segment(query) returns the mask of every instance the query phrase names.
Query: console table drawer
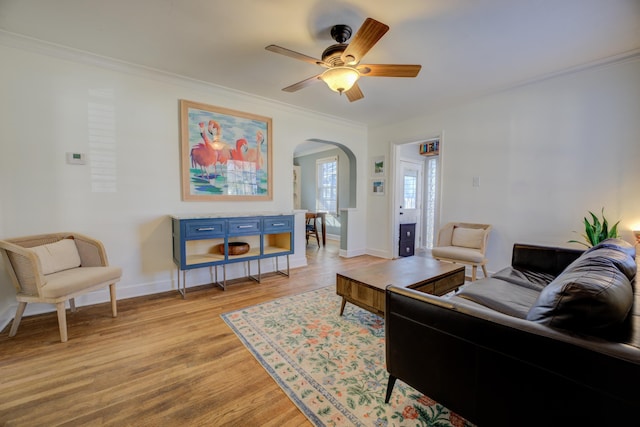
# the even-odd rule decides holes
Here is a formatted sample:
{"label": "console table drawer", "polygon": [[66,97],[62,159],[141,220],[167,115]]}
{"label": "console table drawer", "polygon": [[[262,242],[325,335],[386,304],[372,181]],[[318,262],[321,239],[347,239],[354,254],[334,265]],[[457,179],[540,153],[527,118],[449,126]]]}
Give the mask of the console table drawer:
{"label": "console table drawer", "polygon": [[244,235],[260,233],[261,228],[259,223],[261,223],[259,218],[251,218],[249,219],[232,219],[228,221],[229,231],[229,235]]}
{"label": "console table drawer", "polygon": [[277,216],[275,217],[265,217],[263,220],[263,231],[266,233],[291,231],[293,228],[293,220],[291,216]]}
{"label": "console table drawer", "polygon": [[192,220],[185,223],[185,236],[188,238],[193,239],[217,237],[224,237],[225,233],[225,221],[218,221],[207,219],[200,220]]}

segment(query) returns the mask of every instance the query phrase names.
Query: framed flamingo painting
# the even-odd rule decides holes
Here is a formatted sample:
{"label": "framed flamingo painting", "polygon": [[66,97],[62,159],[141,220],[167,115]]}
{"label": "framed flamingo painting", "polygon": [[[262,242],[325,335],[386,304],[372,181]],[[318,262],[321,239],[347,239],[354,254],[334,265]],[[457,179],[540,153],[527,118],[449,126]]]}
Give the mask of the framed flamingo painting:
{"label": "framed flamingo painting", "polygon": [[182,194],[183,201],[193,201],[272,200],[272,119],[248,113],[180,99]]}

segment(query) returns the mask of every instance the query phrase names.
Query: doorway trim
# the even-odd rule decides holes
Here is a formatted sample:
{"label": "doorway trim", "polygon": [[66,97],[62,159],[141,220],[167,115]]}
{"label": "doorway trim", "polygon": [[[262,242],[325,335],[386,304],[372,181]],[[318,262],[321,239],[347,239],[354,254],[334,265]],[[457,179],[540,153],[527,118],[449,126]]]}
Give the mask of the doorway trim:
{"label": "doorway trim", "polygon": [[[411,141],[399,142],[390,142],[390,164],[391,168],[389,177],[390,181],[388,186],[390,198],[389,209],[388,214],[390,219],[389,240],[390,244],[389,251],[393,259],[398,258],[398,251],[396,247],[399,237],[399,227],[400,223],[396,213],[397,179],[397,171],[399,170],[401,157],[399,151],[401,146],[412,145],[416,145],[416,153],[418,153],[418,145],[423,142],[438,139],[440,142],[439,157],[438,180],[438,192],[436,202],[437,217],[435,227],[436,231],[439,227],[439,220],[442,210],[443,167],[444,151],[446,144],[443,144],[444,134],[444,130],[439,133],[432,133],[431,136]],[[423,218],[420,218],[421,225],[423,225]],[[423,215],[425,210],[423,204]]]}

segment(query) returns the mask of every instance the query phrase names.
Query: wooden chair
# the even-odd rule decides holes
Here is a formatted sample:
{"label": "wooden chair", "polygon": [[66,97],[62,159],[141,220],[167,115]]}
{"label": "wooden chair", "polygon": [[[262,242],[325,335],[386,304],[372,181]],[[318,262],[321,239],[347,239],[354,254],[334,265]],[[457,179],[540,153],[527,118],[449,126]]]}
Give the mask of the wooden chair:
{"label": "wooden chair", "polygon": [[317,242],[319,248],[320,246],[320,241],[317,228],[317,216],[314,214],[306,214],[306,244],[308,245],[310,236],[315,238]]}
{"label": "wooden chair", "polygon": [[491,227],[489,224],[480,224],[452,222],[442,227],[438,233],[437,245],[432,250],[432,256],[437,260],[463,264],[472,266],[472,281],[476,281],[477,269],[478,265],[482,268],[484,276],[488,277],[486,266],[487,260],[485,256],[487,241]]}
{"label": "wooden chair", "polygon": [[108,286],[110,291],[112,317],[117,317],[115,283],[120,280],[122,272],[121,268],[108,265],[106,252],[101,242],[78,233],[54,233],[0,240],[0,249],[9,275],[17,291],[18,308],[9,333],[10,338],[15,336],[27,303],[32,302],[56,304],[61,342],[67,342],[66,310],[65,305],[68,299],[71,310],[76,311],[74,297]]}

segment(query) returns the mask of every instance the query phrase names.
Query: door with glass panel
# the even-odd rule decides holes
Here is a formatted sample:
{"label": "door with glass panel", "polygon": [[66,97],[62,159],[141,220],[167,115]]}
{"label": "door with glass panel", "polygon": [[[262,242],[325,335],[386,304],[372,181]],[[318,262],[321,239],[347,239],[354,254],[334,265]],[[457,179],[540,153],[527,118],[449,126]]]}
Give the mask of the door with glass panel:
{"label": "door with glass panel", "polygon": [[399,165],[395,191],[396,197],[396,224],[403,224],[416,223],[416,228],[415,232],[416,240],[415,244],[417,249],[422,246],[421,238],[422,214],[423,170],[423,163],[404,160],[400,160]]}

